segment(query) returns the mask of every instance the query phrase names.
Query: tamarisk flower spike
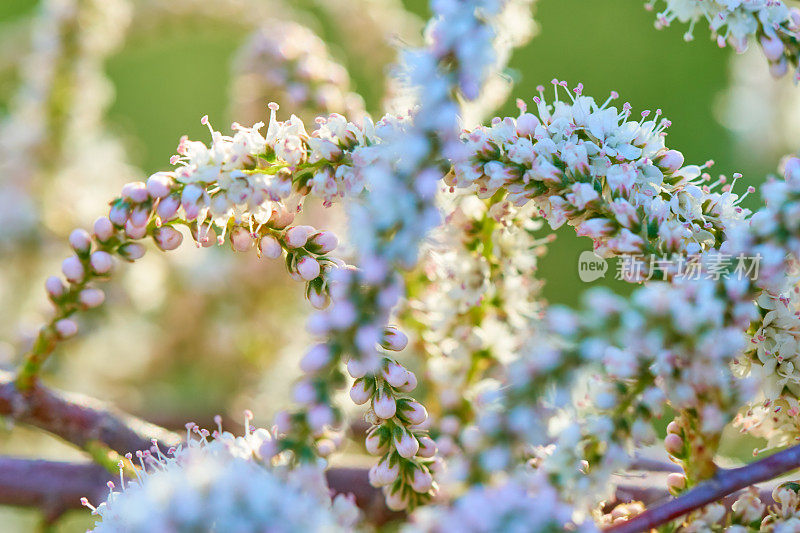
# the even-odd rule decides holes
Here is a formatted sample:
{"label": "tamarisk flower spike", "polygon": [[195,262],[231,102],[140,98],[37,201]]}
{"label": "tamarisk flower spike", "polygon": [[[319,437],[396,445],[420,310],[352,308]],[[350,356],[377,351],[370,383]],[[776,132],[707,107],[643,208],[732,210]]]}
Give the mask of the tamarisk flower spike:
{"label": "tamarisk flower spike", "polygon": [[[757,41],[770,65],[770,71],[775,78],[783,76],[793,67],[799,80],[798,60],[800,49],[800,9],[785,0],[725,1],[664,0],[667,7],[656,15],[656,28],[668,27],[675,19],[682,23],[689,23],[689,28],[684,37],[687,41],[692,41],[694,27],[700,20],[707,20],[712,34],[719,46],[724,48],[728,43],[739,53],[745,52],[751,41]],[[646,6],[651,9],[663,0],[647,0]]]}

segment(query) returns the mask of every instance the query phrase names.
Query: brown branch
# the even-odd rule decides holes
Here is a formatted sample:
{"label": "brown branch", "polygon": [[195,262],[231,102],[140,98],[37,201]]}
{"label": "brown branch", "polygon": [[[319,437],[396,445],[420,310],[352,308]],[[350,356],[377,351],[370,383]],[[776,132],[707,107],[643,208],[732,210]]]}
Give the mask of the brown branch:
{"label": "brown branch", "polygon": [[81,508],[80,500],[83,496],[96,503],[105,500],[108,489],[106,484],[112,477],[102,466],[92,463],[73,463],[0,457],[0,504],[6,505],[37,508],[42,512],[46,523],[51,524],[67,510]]}
{"label": "brown branch", "polygon": [[23,392],[16,388],[13,374],[0,371],[0,416],[4,415],[20,422],[40,428],[82,448],[98,442],[121,454],[143,450],[149,450],[152,446],[151,439],[157,439],[160,446],[169,447],[180,443],[181,437],[177,434],[123,413],[100,401],[83,395],[60,392],[38,385]]}
{"label": "brown branch", "polygon": [[699,485],[679,497],[660,506],[650,509],[626,522],[608,528],[604,531],[616,533],[634,533],[645,532],[662,524],[669,522],[705,505],[718,501],[739,490],[755,484],[776,478],[800,467],[800,444],[743,467],[732,469],[720,469],[714,478]]}
{"label": "brown branch", "polygon": [[[81,508],[80,498],[86,497],[95,505],[106,499],[108,493],[107,482],[113,480],[111,475],[100,466],[89,462],[75,463],[0,457],[0,505],[6,505],[35,508],[42,511],[47,523],[51,523],[68,510]],[[329,485],[335,494],[351,494],[355,497],[356,503],[371,524],[381,525],[404,514],[390,511],[386,506],[382,492],[369,484],[367,468],[333,468],[326,473]]]}

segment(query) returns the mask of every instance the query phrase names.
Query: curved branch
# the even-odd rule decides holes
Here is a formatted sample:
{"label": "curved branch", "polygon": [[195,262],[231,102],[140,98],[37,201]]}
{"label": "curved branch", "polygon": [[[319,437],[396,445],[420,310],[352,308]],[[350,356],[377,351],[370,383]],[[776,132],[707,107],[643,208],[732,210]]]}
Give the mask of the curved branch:
{"label": "curved branch", "polygon": [[158,440],[160,446],[169,447],[181,443],[181,437],[177,434],[118,411],[98,400],[82,395],[57,391],[38,385],[23,392],[16,387],[13,374],[0,371],[0,416],[4,415],[20,422],[40,428],[80,447],[85,448],[92,443],[101,443],[121,454],[150,449],[154,438]]}
{"label": "curved branch", "polygon": [[650,509],[626,522],[608,528],[603,531],[617,533],[634,533],[645,532],[662,524],[669,522],[705,505],[721,500],[731,493],[755,484],[776,478],[800,467],[800,444],[740,468],[725,470],[721,469],[714,478],[699,485],[681,496],[658,507]]}
{"label": "curved branch", "polygon": [[86,497],[95,502],[105,500],[108,491],[106,483],[111,480],[111,474],[99,465],[91,463],[74,463],[13,458],[0,458],[0,504],[14,506],[38,508],[43,513],[45,522],[49,524],[57,520],[65,511],[81,508],[80,498]]}

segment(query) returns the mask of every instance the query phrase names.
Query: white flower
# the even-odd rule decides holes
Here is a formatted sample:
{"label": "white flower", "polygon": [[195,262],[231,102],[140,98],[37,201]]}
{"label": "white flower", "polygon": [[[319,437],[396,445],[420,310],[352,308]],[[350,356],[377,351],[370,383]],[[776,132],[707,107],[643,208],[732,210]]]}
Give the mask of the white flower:
{"label": "white flower", "polygon": [[92,531],[130,533],[160,531],[188,532],[193,531],[261,531],[267,529],[322,532],[335,531],[352,531],[358,518],[358,511],[353,502],[341,496],[331,501],[322,469],[309,464],[292,471],[282,466],[270,466],[268,458],[262,458],[259,452],[272,437],[266,430],[260,429],[240,437],[216,432],[214,441],[208,441],[204,430],[200,430],[201,440],[190,439],[189,444],[168,455],[138,454],[145,469],[138,471],[136,480],[127,480],[116,492],[113,486],[106,501],[95,507],[84,501],[100,519]]}

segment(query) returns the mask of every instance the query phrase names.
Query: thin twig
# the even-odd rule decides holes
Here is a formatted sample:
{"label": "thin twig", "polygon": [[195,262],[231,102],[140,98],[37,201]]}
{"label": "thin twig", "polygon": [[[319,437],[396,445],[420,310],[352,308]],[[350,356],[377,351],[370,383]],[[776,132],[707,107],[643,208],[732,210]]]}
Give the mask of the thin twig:
{"label": "thin twig", "polygon": [[800,444],[743,467],[732,469],[720,469],[715,477],[699,485],[677,498],[657,507],[650,509],[626,522],[608,528],[604,531],[616,533],[634,533],[645,532],[662,524],[669,522],[705,505],[721,500],[731,493],[755,484],[776,478],[800,467]]}

